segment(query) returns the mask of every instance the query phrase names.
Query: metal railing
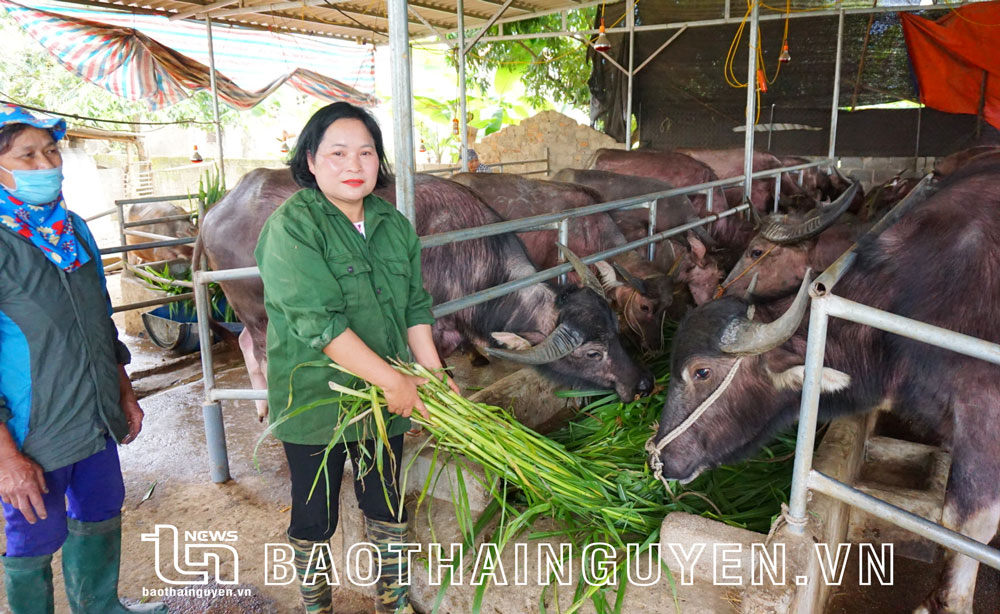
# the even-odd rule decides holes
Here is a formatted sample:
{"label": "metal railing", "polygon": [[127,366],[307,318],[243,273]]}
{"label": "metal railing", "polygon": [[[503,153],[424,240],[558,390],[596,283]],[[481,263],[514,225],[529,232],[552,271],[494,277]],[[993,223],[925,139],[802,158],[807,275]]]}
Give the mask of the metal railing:
{"label": "metal railing", "polygon": [[[548,175],[551,170],[548,152],[548,148],[545,148],[545,158],[529,160],[522,160],[501,162],[488,164],[491,169],[495,169],[501,173],[505,172],[505,167],[509,167],[533,164],[545,164],[544,168],[537,170],[515,173],[520,176],[525,176],[543,174]],[[438,175],[460,172],[462,171],[462,166],[449,167],[422,171],[423,174]]]}
{"label": "metal railing", "polygon": [[[854,263],[857,243],[812,283],[810,289],[811,303],[798,431],[789,512],[792,519],[788,527],[794,534],[803,534],[806,522],[807,492],[811,489],[829,496],[992,567],[1000,570],[1000,551],[863,492],[813,469],[812,464],[819,405],[820,389],[829,318],[833,317],[859,323],[952,351],[1000,365],[1000,345],[870,307],[832,294],[833,289]],[[924,197],[930,178],[929,174],[917,187],[870,231],[869,235],[877,235],[890,226]]]}
{"label": "metal railing", "polygon": [[[119,254],[135,251],[190,244],[196,241],[196,237],[177,238],[136,230],[135,228],[160,223],[191,219],[195,214],[179,214],[133,222],[125,222],[124,208],[126,205],[147,203],[166,202],[197,198],[199,216],[204,212],[204,202],[200,196],[186,195],[157,196],[121,199],[115,200],[115,207],[101,212],[86,219],[87,222],[117,213],[121,246],[99,249],[100,255]],[[136,275],[163,285],[187,288],[193,288],[192,282],[166,279],[128,263],[127,257],[122,256],[120,268]],[[113,313],[168,304],[193,298],[193,292],[114,306]],[[149,242],[131,245],[127,244],[127,236],[135,236],[154,240]],[[177,261],[173,259],[143,263],[143,267],[158,266]],[[104,268],[106,271],[118,265],[114,264]]]}
{"label": "metal railing", "polygon": [[[747,210],[749,203],[677,227],[657,232],[656,225],[657,201],[663,198],[701,193],[706,194],[710,211],[714,190],[720,187],[743,184],[744,176],[739,176],[696,185],[670,189],[645,195],[558,212],[421,237],[422,249],[468,240],[533,229],[557,227],[561,241],[566,242],[569,219],[615,210],[641,207],[649,209],[648,237],[581,258],[587,264],[648,245],[647,257],[652,260],[654,244],[692,229]],[[226,482],[230,476],[220,400],[267,400],[267,389],[219,389],[215,387],[214,369],[209,322],[209,302],[206,288],[209,282],[232,281],[259,277],[259,267],[251,267],[207,272],[203,256],[200,270],[194,272],[193,278],[205,394],[203,409],[211,475],[214,482]],[[439,317],[482,303],[564,274],[573,269],[569,263],[563,264],[432,307],[432,315]],[[801,181],[801,174],[808,168],[834,165],[834,159],[824,159],[813,162],[752,173],[753,179],[773,177],[778,181],[783,173],[798,173]]]}

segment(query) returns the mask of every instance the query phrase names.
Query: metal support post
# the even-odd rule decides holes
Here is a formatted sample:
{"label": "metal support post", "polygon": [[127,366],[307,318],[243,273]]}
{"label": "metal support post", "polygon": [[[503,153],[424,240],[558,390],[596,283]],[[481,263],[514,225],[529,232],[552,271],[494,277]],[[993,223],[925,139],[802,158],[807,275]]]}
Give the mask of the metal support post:
{"label": "metal support post", "polygon": [[779,206],[780,195],[782,176],[779,172],[779,174],[775,176],[774,201],[773,206],[773,212],[777,213]]}
{"label": "metal support post", "polygon": [[230,480],[230,475],[224,425],[220,403],[211,401],[211,395],[214,388],[214,367],[211,347],[212,339],[209,323],[210,309],[207,284],[202,282],[199,271],[195,273],[194,280],[195,300],[198,319],[199,342],[201,351],[205,401],[203,405],[203,414],[211,477],[216,484]]}
{"label": "metal support post", "polygon": [[468,153],[467,94],[466,71],[465,52],[466,54],[464,15],[464,0],[457,0],[458,40],[458,55],[457,59],[459,75],[459,111],[460,133],[460,151],[462,172],[469,172],[469,167]]}
{"label": "metal support post", "polygon": [[[569,249],[569,228],[568,230],[569,219],[562,219],[558,224],[558,241]],[[567,276],[565,272],[559,276],[559,283],[564,285],[567,281]],[[560,254],[559,261],[561,262],[566,261]]]}
{"label": "metal support post", "polygon": [[840,8],[838,19],[837,41],[835,61],[835,68],[833,89],[830,130],[830,137],[828,153],[828,158],[834,158],[836,142],[838,121],[841,71],[841,66],[843,53],[844,9]]}
{"label": "metal support post", "polygon": [[632,150],[632,121],[634,69],[635,31],[635,0],[626,0],[626,22],[629,34],[628,66],[627,77],[627,94],[625,116],[625,138],[626,150]]}
{"label": "metal support post", "polygon": [[206,16],[206,26],[210,73],[210,82],[213,99],[213,105],[214,121],[216,129],[218,170],[220,182],[224,190],[226,185],[224,165],[223,146],[223,132],[220,115],[219,104],[219,99],[214,56],[214,49],[212,33],[212,24],[211,17]]}
{"label": "metal support post", "polygon": [[[652,237],[656,234],[657,228],[657,216],[658,200],[653,200],[648,202],[648,236]],[[647,258],[650,261],[654,260],[656,244],[650,243],[648,247]]]}
{"label": "metal support post", "polygon": [[752,176],[752,168],[754,145],[754,131],[756,115],[756,97],[757,87],[756,72],[759,20],[759,0],[752,0],[748,53],[746,113],[745,122],[744,182],[744,202],[750,202]]}
{"label": "metal support post", "polygon": [[[801,398],[800,411],[789,513],[793,520],[805,520],[809,472],[812,466],[826,339],[827,327],[829,318],[825,309],[825,298],[812,298],[805,361],[805,372]],[[790,522],[789,528],[793,533],[801,535],[804,531],[805,523]]]}
{"label": "metal support post", "polygon": [[416,224],[414,176],[415,163],[413,139],[411,78],[411,61],[406,0],[389,0],[387,5],[390,31],[390,49],[392,56],[392,78],[393,112],[397,207],[412,224]]}
{"label": "metal support post", "polygon": [[705,192],[706,196],[706,209],[709,213],[713,211],[714,197],[714,189],[710,189]]}

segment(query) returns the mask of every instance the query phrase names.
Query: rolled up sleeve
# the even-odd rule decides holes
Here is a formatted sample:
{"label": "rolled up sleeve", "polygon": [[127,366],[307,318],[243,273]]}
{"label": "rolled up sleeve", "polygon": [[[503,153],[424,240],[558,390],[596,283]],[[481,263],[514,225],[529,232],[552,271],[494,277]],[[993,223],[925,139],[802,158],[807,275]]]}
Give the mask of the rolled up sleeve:
{"label": "rolled up sleeve", "polygon": [[406,324],[407,328],[422,324],[432,325],[435,320],[431,313],[432,297],[424,287],[423,282],[421,264],[421,247],[419,238],[411,228],[408,254],[411,270],[409,292],[406,313]]}
{"label": "rolled up sleeve", "polygon": [[289,331],[303,343],[319,352],[348,328],[348,320],[345,314],[346,303],[339,283],[327,265],[322,253],[320,238],[313,233],[311,228],[294,227],[287,219],[269,222],[258,244],[257,259],[265,290],[265,305],[272,319],[276,314],[286,320]]}

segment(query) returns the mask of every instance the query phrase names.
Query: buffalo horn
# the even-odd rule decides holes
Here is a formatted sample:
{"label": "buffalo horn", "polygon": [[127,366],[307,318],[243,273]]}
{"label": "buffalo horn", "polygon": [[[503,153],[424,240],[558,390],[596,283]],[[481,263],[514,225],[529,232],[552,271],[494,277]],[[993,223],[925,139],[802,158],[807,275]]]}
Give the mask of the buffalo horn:
{"label": "buffalo horn", "polygon": [[612,265],[620,277],[622,277],[628,285],[643,295],[647,295],[647,288],[643,280],[633,275],[617,262]]}
{"label": "buffalo horn", "polygon": [[527,350],[512,350],[487,347],[483,350],[489,355],[528,365],[539,365],[553,362],[569,354],[582,344],[583,340],[580,334],[565,324],[560,324],[551,334],[538,344]]}
{"label": "buffalo horn", "polygon": [[859,187],[859,182],[853,182],[833,203],[813,210],[803,219],[796,223],[790,224],[783,221],[788,217],[783,215],[778,216],[772,215],[768,217],[760,231],[760,235],[772,242],[778,244],[793,244],[807,239],[820,233],[834,223],[849,207]]}
{"label": "buffalo horn", "polygon": [[591,270],[569,248],[560,243],[556,243],[557,246],[564,259],[571,264],[583,283],[585,287],[590,288],[606,301],[607,297],[600,282]]}
{"label": "buffalo horn", "polygon": [[798,328],[809,305],[808,291],[811,281],[811,269],[808,269],[792,305],[786,312],[775,321],[768,323],[755,322],[745,317],[733,321],[724,329],[720,342],[720,350],[725,353],[746,356],[764,353],[781,345],[791,337]]}

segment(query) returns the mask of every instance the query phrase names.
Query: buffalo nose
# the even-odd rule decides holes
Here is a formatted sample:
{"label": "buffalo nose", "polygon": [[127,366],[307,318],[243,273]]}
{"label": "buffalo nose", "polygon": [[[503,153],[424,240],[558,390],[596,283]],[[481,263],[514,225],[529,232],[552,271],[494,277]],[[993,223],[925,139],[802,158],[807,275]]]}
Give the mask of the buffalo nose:
{"label": "buffalo nose", "polygon": [[652,392],[654,384],[652,378],[648,376],[643,376],[640,380],[637,387],[638,393],[642,396],[648,396]]}

